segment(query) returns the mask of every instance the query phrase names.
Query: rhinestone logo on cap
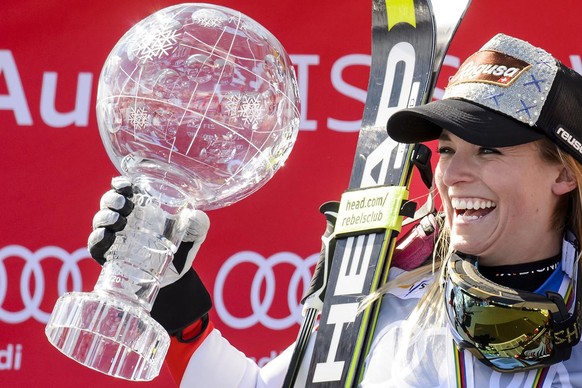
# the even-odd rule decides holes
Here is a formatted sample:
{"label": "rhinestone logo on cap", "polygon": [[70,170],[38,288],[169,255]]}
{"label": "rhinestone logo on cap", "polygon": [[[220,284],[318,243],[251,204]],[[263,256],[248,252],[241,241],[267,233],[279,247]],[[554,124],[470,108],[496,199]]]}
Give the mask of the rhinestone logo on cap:
{"label": "rhinestone logo on cap", "polygon": [[524,61],[496,51],[487,50],[485,51],[480,51],[470,56],[461,66],[457,72],[449,81],[449,86],[460,83],[467,82],[482,82],[489,83],[504,87],[508,86],[513,82],[532,65]]}

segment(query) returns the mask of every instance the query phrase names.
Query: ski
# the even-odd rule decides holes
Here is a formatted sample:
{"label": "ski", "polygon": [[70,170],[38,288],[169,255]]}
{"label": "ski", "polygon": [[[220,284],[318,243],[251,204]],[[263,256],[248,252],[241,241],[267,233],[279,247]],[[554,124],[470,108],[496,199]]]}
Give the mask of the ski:
{"label": "ski", "polygon": [[396,110],[425,103],[431,98],[440,68],[450,42],[471,0],[372,0],[372,56],[368,90],[349,188],[342,196],[335,228],[337,241],[326,284],[325,297],[307,377],[306,387],[356,387],[361,378],[365,356],[369,348],[379,308],[378,303],[357,314],[360,300],[377,289],[386,279],[397,236],[401,228],[403,216],[415,212],[406,206],[414,158],[425,164],[431,155],[416,150],[427,151],[412,145],[397,143],[388,137],[385,126],[388,119]]}

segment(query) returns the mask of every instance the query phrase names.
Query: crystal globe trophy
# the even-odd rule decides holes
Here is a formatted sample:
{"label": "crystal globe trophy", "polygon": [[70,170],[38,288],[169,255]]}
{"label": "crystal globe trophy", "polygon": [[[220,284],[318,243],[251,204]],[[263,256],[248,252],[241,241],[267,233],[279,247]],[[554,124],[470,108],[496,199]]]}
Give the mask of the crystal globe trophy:
{"label": "crystal globe trophy", "polygon": [[65,293],[58,299],[45,331],[50,342],[64,354],[86,366],[109,375],[135,381],[150,380],[158,375],[169,346],[169,334],[148,314],[160,288],[160,283],[187,228],[193,209],[209,210],[227,206],[250,195],[266,183],[286,160],[297,137],[299,125],[299,99],[295,73],[288,55],[274,36],[257,22],[239,12],[217,5],[190,3],[165,8],[140,21],[125,34],[109,54],[100,76],[97,97],[97,115],[100,134],[108,155],[119,171],[132,179],[134,208],[123,231],[118,233],[93,291]]}

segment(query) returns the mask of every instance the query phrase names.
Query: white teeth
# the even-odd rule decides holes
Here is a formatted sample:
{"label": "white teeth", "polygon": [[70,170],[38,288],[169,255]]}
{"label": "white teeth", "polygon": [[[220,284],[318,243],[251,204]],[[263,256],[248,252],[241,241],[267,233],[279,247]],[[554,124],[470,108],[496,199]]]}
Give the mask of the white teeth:
{"label": "white teeth", "polygon": [[476,210],[480,209],[493,208],[497,206],[494,202],[477,199],[459,199],[455,198],[451,201],[454,209],[459,210],[469,210],[473,209]]}

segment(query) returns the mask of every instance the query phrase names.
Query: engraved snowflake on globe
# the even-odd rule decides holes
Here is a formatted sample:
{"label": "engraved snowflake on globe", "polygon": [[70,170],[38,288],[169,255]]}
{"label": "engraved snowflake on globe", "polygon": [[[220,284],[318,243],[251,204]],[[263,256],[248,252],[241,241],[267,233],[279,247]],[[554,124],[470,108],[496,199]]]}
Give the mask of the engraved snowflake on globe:
{"label": "engraved snowflake on globe", "polygon": [[197,208],[207,210],[228,205],[248,196],[266,183],[286,160],[296,139],[299,125],[299,99],[295,75],[290,59],[277,39],[258,23],[237,11],[215,5],[190,3],[162,9],[137,24],[124,35],[107,58],[100,77],[97,100],[97,114],[100,133],[110,158],[121,172],[130,175],[147,174],[171,180],[193,197]]}

